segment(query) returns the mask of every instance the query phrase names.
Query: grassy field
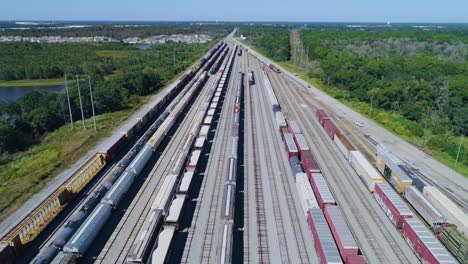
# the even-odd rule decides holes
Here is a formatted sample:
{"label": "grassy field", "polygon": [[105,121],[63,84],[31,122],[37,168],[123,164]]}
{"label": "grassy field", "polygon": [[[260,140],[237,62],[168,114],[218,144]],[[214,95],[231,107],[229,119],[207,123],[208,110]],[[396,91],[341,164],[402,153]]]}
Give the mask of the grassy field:
{"label": "grassy field", "polygon": [[29,80],[24,80],[4,81],[0,81],[0,88],[3,87],[24,87],[45,86],[52,86],[63,85],[64,83],[64,79],[62,78],[52,78],[54,79],[49,79]]}
{"label": "grassy field", "polygon": [[[373,120],[386,129],[421,149],[425,150],[424,141],[422,138],[411,136],[407,136],[407,131],[400,126],[394,124],[399,124],[403,118],[401,115],[393,114],[380,110],[375,110],[375,108],[370,116],[369,113],[370,105],[364,102],[344,100],[340,98],[339,101],[368,118]],[[274,62],[291,72],[295,72],[299,77],[313,86],[325,92],[329,95],[333,97],[342,92],[341,90],[331,88],[316,78],[310,78],[306,72],[295,69],[291,61]],[[468,166],[467,166],[459,162],[455,167],[455,161],[448,153],[432,151],[432,156],[447,166],[453,169],[462,175],[468,178]],[[252,48],[257,52],[268,58],[262,51],[256,48]],[[468,150],[468,140],[464,140],[463,145]],[[427,133],[426,137],[431,137],[431,135]],[[249,44],[244,42],[245,46]],[[460,138],[456,140],[459,142]]]}
{"label": "grassy field", "polygon": [[31,149],[25,152],[15,154],[8,163],[2,162],[0,166],[0,220],[5,219],[9,215],[16,210],[28,199],[34,194],[38,192],[52,179],[80,158],[96,144],[101,139],[110,135],[112,131],[117,127],[135,111],[141,104],[132,109],[99,115],[97,116],[98,132],[96,133],[93,128],[93,123],[91,119],[87,120],[87,130],[82,130],[81,121],[75,123],[75,128],[73,131],[69,124],[63,126],[59,129],[47,135],[41,143],[32,147]]}

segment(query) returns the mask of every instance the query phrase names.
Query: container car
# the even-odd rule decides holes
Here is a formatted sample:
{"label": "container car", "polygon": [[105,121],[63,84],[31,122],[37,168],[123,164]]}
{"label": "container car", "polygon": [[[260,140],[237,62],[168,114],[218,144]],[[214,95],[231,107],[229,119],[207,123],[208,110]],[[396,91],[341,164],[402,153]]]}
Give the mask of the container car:
{"label": "container car", "polygon": [[333,196],[325,179],[321,173],[311,173],[311,177],[309,179],[311,185],[313,189],[317,199],[320,208],[324,209],[326,205],[333,205],[337,204]]}
{"label": "container car", "polygon": [[302,135],[304,134],[295,134],[294,137],[295,142],[297,146],[299,152],[301,155],[303,151],[310,151],[310,149],[304,136]]}
{"label": "container car", "polygon": [[198,137],[195,142],[194,146],[196,150],[202,150],[206,141],[206,137],[202,136],[203,137]]}
{"label": "container car", "polygon": [[326,119],[323,121],[323,125],[325,129],[325,130],[331,139],[333,140],[335,135],[340,134],[340,131],[330,119]]}
{"label": "container car", "polygon": [[302,132],[298,124],[295,120],[292,120],[288,122],[288,127],[290,132],[294,137],[297,134],[302,134]]}
{"label": "container car", "polygon": [[359,248],[355,239],[341,211],[338,206],[332,205],[327,205],[323,211],[332,233],[341,256],[345,261],[345,263],[348,256],[358,255],[359,251]]}
{"label": "container car", "polygon": [[350,151],[349,162],[351,166],[360,177],[366,185],[370,192],[374,192],[375,187],[375,183],[384,181],[384,179],[365,157],[363,156],[361,152],[357,151]]}
{"label": "container car", "polygon": [[345,264],[366,264],[367,262],[365,256],[361,255],[355,255],[353,256],[348,256],[346,260],[345,259]]}
{"label": "container car", "polygon": [[154,250],[152,253],[150,261],[148,261],[148,263],[155,264],[161,264],[166,262],[166,259],[170,249],[176,228],[174,225],[164,225],[163,229],[159,234],[155,243]]}
{"label": "container car", "polygon": [[194,173],[193,171],[188,171],[184,173],[180,182],[179,188],[178,192],[184,194],[188,192],[190,188],[192,180]]}
{"label": "container car", "polygon": [[200,130],[199,134],[200,138],[202,136],[207,137],[209,132],[209,128],[211,128],[207,125],[203,125]]}
{"label": "container car", "polygon": [[289,159],[291,170],[292,168],[293,175],[295,175],[299,173],[303,173],[304,172],[301,165],[299,160],[297,156],[293,156]]}
{"label": "container car", "polygon": [[286,133],[283,135],[284,139],[285,148],[288,154],[288,158],[290,158],[294,156],[298,156],[298,150],[293,138],[291,134],[290,133]]}
{"label": "container car", "polygon": [[305,174],[306,172],[309,178],[311,177],[311,173],[320,173],[321,171],[317,161],[316,160],[311,151],[302,151],[301,154],[301,163],[303,167]]}
{"label": "container car", "polygon": [[179,221],[179,220],[186,197],[185,195],[178,194],[172,202],[168,211],[168,214],[165,220],[165,224],[172,224],[177,225]]}
{"label": "container car", "polygon": [[448,223],[444,216],[433,206],[415,186],[408,186],[405,190],[405,198],[410,204],[418,213],[429,225],[433,230],[437,231],[444,225]]}
{"label": "container car", "polygon": [[338,148],[342,153],[345,157],[347,159],[349,159],[350,151],[354,151],[355,149],[349,141],[344,135],[340,134],[338,134],[333,139]]}
{"label": "container car", "polygon": [[403,220],[401,227],[401,232],[403,236],[407,242],[413,249],[417,256],[421,259],[423,263],[432,264],[437,264],[442,263],[447,264],[451,263],[455,264],[455,261],[446,250],[434,236],[419,219],[415,218],[407,218]]}
{"label": "container car", "polygon": [[446,217],[449,222],[456,225],[461,233],[468,235],[468,215],[463,212],[457,205],[434,186],[425,186],[423,190],[424,197],[438,210]]}
{"label": "container car", "polygon": [[189,162],[187,166],[187,170],[190,171],[194,171],[196,168],[201,155],[201,151],[200,150],[196,150],[192,152]]}
{"label": "container car", "polygon": [[288,126],[287,125],[287,123],[282,112],[281,113],[280,111],[275,113],[276,117],[276,122],[279,128],[284,127]]}
{"label": "container car", "polygon": [[314,246],[318,256],[320,264],[334,264],[343,263],[336,245],[329,227],[327,223],[324,215],[320,208],[311,208],[308,213],[308,222],[314,238]]}
{"label": "container car", "polygon": [[308,180],[307,174],[303,173],[297,173],[295,177],[296,179],[296,189],[298,194],[305,217],[307,217],[307,214],[310,208],[319,208],[319,206],[313,190]]}
{"label": "container car", "polygon": [[320,124],[323,126],[324,126],[324,121],[329,119],[329,117],[323,109],[320,109],[316,111],[316,115],[318,119]]}
{"label": "container car", "polygon": [[400,228],[405,218],[409,218],[413,217],[413,214],[401,197],[391,188],[389,184],[385,182],[375,183],[375,189],[374,196],[378,203],[382,208],[394,225]]}
{"label": "container car", "polygon": [[177,175],[167,175],[164,179],[163,183],[158,191],[156,196],[151,207],[151,209],[155,209],[160,210],[166,215],[173,198],[176,188]]}

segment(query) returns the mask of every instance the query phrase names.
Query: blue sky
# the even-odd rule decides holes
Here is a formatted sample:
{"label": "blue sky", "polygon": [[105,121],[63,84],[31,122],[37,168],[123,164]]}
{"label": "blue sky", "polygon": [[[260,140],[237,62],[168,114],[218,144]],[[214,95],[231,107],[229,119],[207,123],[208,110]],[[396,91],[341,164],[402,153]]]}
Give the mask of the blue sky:
{"label": "blue sky", "polygon": [[421,22],[468,22],[468,0],[267,0],[237,0],[233,1],[207,0],[102,0],[0,0],[0,20],[153,20],[216,20],[239,21],[299,21],[322,22]]}

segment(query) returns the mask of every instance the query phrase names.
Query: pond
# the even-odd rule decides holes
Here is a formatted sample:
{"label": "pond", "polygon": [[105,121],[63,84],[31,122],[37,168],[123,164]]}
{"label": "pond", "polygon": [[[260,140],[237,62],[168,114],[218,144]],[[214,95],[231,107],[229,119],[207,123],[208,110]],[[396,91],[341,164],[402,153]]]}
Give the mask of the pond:
{"label": "pond", "polygon": [[45,86],[23,87],[0,87],[0,99],[4,99],[1,101],[15,101],[19,99],[21,97],[28,92],[33,91],[47,91],[56,92],[61,91],[66,87],[63,85],[56,85],[54,86]]}

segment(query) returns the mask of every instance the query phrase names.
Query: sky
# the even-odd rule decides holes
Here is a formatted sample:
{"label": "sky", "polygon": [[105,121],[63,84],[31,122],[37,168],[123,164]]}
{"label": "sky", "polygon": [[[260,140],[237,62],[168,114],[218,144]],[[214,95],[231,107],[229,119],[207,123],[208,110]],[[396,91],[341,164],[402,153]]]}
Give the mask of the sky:
{"label": "sky", "polygon": [[213,0],[83,0],[0,0],[0,20],[109,20],[132,21],[252,21],[331,22],[405,22],[464,23],[468,22],[468,0],[237,0],[233,1]]}

